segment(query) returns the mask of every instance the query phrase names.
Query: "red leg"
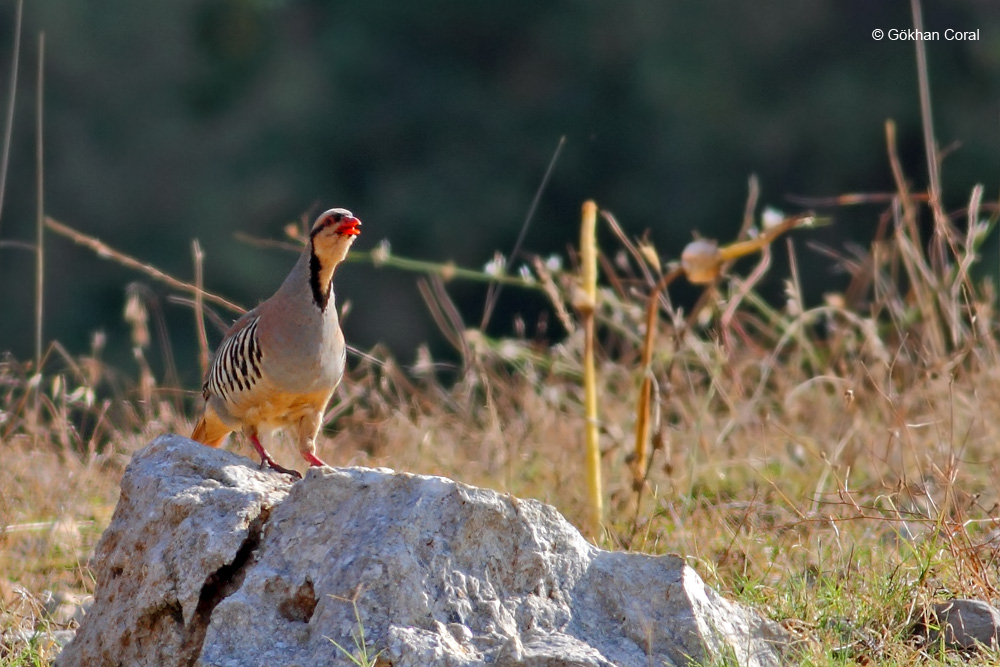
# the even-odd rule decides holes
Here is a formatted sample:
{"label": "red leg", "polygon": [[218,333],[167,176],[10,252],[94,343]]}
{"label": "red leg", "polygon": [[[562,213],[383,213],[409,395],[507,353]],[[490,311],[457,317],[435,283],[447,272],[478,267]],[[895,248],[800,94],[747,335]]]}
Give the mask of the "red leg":
{"label": "red leg", "polygon": [[313,467],[322,466],[327,466],[327,464],[316,456],[314,453],[308,452],[303,452],[303,456],[308,463]]}
{"label": "red leg", "polygon": [[300,453],[305,460],[313,467],[326,466],[327,464],[315,455],[315,447],[316,439],[321,427],[322,412],[317,410],[307,413],[300,419],[296,425],[297,437]]}
{"label": "red leg", "polygon": [[261,458],[261,468],[263,469],[265,464],[272,469],[280,473],[291,475],[297,479],[303,478],[298,471],[286,468],[277,464],[271,456],[261,444],[256,434],[252,432],[249,436],[251,443]]}

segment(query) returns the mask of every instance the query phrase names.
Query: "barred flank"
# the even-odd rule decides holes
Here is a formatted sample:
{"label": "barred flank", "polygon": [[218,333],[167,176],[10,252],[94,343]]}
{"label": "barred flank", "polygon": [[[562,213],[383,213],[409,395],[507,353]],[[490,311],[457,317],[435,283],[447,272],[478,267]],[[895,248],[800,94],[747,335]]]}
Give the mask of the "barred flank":
{"label": "barred flank", "polygon": [[238,391],[248,391],[261,377],[260,365],[262,354],[256,336],[259,319],[253,319],[250,323],[223,342],[217,352],[203,389],[206,400],[213,394],[228,401],[230,395]]}

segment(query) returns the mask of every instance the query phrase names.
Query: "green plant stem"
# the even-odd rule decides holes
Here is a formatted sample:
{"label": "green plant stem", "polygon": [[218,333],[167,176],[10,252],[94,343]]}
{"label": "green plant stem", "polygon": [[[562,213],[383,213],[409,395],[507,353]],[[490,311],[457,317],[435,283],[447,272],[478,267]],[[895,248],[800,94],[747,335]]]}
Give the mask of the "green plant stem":
{"label": "green plant stem", "polygon": [[368,262],[377,268],[386,267],[407,271],[429,274],[437,274],[447,281],[453,279],[460,279],[492,283],[498,283],[530,289],[542,290],[540,283],[527,281],[517,276],[499,274],[495,275],[480,271],[459,267],[451,263],[440,263],[394,256],[384,257],[378,257],[378,251],[353,251],[349,253],[345,261],[352,262]]}

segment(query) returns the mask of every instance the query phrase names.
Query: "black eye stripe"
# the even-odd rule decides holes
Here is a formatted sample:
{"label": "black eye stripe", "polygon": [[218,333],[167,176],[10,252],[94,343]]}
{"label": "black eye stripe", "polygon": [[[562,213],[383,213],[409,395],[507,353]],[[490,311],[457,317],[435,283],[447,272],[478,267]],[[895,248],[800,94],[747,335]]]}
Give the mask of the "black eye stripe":
{"label": "black eye stripe", "polygon": [[314,237],[322,230],[327,229],[334,225],[339,224],[350,216],[349,211],[347,214],[338,211],[325,216],[317,220],[310,234],[310,238]]}

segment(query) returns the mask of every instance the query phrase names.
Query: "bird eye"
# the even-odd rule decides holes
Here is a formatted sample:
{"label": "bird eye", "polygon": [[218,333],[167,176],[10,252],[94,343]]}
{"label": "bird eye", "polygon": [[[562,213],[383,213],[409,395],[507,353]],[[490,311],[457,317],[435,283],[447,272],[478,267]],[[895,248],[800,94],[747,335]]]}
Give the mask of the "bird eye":
{"label": "bird eye", "polygon": [[333,214],[333,216],[331,216],[333,222],[335,223],[339,223],[343,220],[343,216],[340,212]]}

